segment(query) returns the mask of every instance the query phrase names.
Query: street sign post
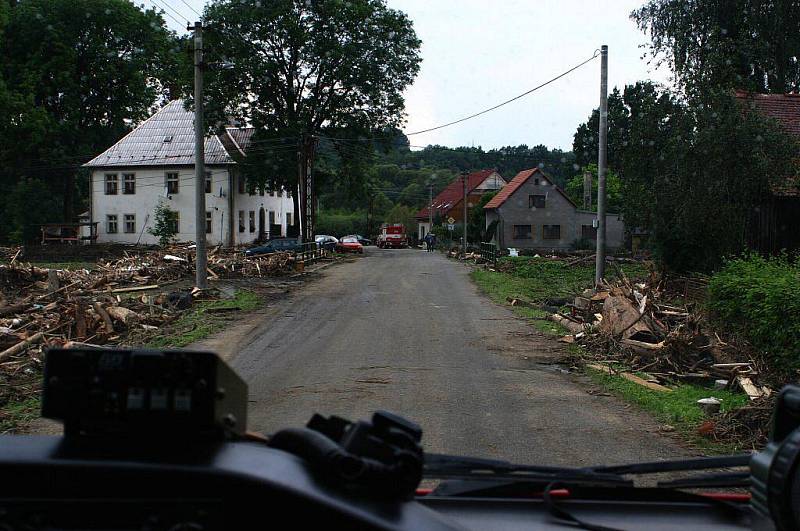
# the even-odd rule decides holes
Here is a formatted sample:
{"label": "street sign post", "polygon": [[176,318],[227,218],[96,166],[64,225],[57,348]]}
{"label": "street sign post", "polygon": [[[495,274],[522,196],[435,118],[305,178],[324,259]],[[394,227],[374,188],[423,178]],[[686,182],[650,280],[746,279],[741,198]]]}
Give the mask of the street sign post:
{"label": "street sign post", "polygon": [[454,224],[450,223],[448,223],[447,227],[449,231],[453,231],[455,227]]}

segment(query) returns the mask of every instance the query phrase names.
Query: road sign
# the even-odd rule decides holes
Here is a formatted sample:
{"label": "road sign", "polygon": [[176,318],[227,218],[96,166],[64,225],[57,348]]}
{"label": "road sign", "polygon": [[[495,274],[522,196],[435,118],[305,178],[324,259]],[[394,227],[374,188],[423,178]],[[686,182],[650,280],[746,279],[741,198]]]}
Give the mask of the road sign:
{"label": "road sign", "polygon": [[449,231],[453,231],[455,227],[453,223],[449,223],[447,226],[447,227]]}
{"label": "road sign", "polygon": [[[447,222],[449,225],[453,225],[455,222],[456,221],[453,217],[449,217],[447,220]],[[452,230],[452,228],[449,229]]]}

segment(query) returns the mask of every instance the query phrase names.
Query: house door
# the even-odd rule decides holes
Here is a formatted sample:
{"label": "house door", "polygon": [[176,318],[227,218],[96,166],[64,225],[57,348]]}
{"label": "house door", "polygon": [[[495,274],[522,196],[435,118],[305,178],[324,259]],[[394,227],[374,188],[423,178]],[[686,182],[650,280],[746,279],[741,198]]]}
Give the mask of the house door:
{"label": "house door", "polygon": [[262,240],[266,238],[266,217],[264,208],[263,207],[259,209],[259,239]]}

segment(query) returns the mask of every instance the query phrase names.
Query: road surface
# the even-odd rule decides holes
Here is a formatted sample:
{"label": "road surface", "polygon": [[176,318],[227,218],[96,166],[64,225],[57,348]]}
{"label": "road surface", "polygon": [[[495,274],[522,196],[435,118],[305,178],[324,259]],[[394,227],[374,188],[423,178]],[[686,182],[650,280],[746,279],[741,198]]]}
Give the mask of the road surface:
{"label": "road surface", "polygon": [[541,335],[507,309],[489,302],[469,280],[469,267],[448,260],[440,254],[413,250],[380,250],[372,247],[365,256],[330,268],[262,316],[263,321],[247,338],[247,345],[232,357],[232,364],[250,384],[250,429],[267,433],[283,427],[303,425],[314,411],[354,419],[367,416],[376,409],[387,409],[404,415],[424,426],[424,446],[430,451],[503,458],[520,462],[578,465],[640,461],[686,455],[689,451],[658,431],[659,426],[647,416],[609,396],[590,394],[592,385],[580,377],[564,373],[555,365],[562,345]]}

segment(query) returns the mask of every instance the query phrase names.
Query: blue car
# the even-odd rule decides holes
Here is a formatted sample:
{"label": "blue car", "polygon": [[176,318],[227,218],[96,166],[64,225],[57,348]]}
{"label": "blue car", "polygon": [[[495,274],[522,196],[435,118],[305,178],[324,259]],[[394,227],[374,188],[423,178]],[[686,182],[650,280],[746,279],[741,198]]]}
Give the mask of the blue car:
{"label": "blue car", "polygon": [[293,238],[277,238],[268,241],[265,244],[250,248],[245,251],[245,256],[255,256],[273,253],[276,252],[294,252],[300,250],[301,246],[297,239]]}

